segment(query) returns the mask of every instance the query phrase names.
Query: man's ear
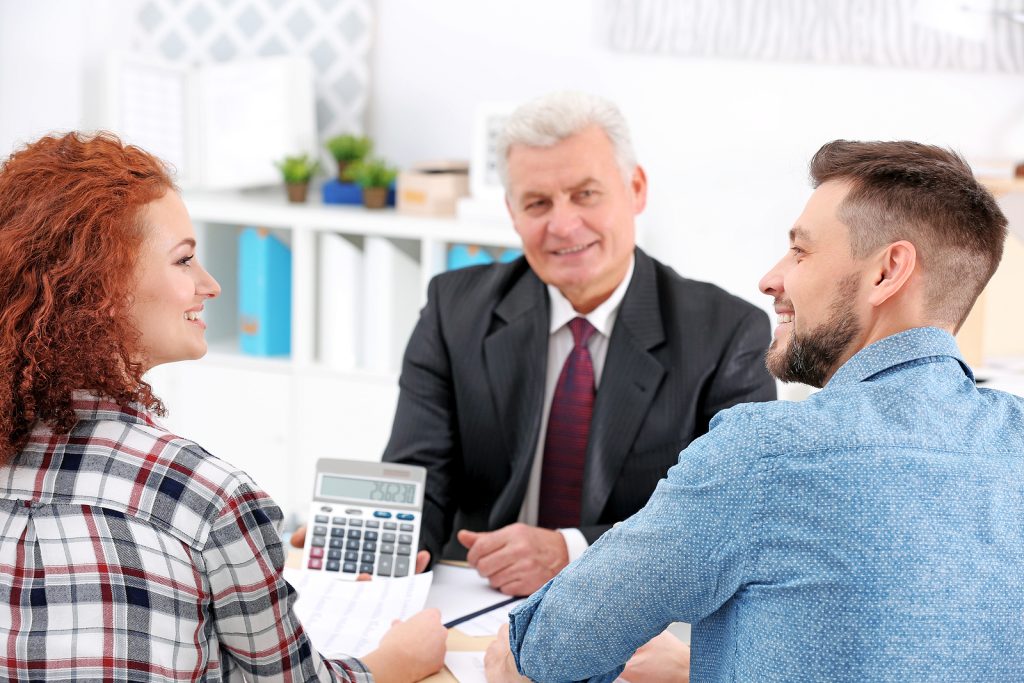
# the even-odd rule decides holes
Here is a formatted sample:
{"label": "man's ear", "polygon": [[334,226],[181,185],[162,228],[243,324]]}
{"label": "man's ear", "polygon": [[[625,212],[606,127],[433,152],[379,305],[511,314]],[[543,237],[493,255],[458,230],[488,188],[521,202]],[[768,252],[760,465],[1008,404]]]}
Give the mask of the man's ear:
{"label": "man's ear", "polygon": [[889,245],[879,253],[876,263],[875,279],[869,297],[869,303],[874,306],[879,306],[906,288],[908,282],[916,269],[916,249],[912,243],[906,240],[902,240]]}
{"label": "man's ear", "polygon": [[637,165],[634,170],[629,186],[632,191],[634,200],[634,215],[637,215],[645,209],[647,197],[647,181],[645,172],[641,166]]}

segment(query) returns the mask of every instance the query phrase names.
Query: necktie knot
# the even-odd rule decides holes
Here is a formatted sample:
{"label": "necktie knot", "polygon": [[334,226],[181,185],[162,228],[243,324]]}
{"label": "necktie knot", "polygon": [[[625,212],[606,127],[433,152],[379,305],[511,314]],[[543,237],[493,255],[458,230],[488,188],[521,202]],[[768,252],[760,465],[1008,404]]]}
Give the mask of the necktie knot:
{"label": "necktie knot", "polygon": [[589,339],[596,330],[590,322],[582,317],[576,317],[568,323],[573,336],[575,347],[585,347]]}

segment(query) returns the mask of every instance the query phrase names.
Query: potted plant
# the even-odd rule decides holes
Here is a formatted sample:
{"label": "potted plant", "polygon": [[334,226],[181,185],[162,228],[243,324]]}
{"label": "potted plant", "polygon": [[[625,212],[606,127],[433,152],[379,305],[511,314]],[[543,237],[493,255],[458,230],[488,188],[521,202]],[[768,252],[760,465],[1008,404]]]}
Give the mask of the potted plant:
{"label": "potted plant", "polygon": [[310,158],[308,154],[293,156],[286,156],[282,161],[274,162],[281,173],[286,186],[289,201],[295,203],[301,203],[306,201],[309,182],[319,168],[319,161]]}
{"label": "potted plant", "polygon": [[367,157],[372,148],[372,141],[367,137],[348,134],[342,134],[331,138],[326,141],[326,146],[336,161],[338,169],[338,179],[340,183],[353,182],[352,176],[346,173],[347,167],[353,163],[360,161]]}
{"label": "potted plant", "polygon": [[382,208],[386,206],[388,190],[397,176],[397,168],[390,166],[382,159],[377,158],[361,162],[355,172],[356,181],[363,189],[363,204],[368,208]]}

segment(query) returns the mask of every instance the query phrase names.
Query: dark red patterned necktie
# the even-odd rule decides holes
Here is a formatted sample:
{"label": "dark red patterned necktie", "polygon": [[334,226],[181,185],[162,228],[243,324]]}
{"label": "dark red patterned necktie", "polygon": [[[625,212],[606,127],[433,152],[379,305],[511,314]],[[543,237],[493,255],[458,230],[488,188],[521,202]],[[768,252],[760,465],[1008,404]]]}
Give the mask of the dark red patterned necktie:
{"label": "dark red patterned necktie", "polygon": [[587,342],[596,330],[586,319],[578,317],[568,323],[574,339],[574,346],[563,367],[556,386],[549,414],[542,465],[538,522],[544,528],[574,528],[579,526],[580,520],[584,464],[595,394],[594,370]]}

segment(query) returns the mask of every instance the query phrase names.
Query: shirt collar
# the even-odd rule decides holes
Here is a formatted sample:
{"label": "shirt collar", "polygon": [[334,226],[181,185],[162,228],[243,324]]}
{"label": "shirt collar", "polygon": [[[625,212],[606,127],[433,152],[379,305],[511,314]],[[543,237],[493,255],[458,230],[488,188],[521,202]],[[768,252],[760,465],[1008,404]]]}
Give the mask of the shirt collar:
{"label": "shirt collar", "polygon": [[864,381],[883,371],[901,364],[924,358],[940,356],[948,356],[957,360],[968,377],[974,382],[974,373],[963,359],[953,336],[946,331],[933,327],[924,327],[905,330],[882,339],[862,349],[839,368],[827,384],[826,388]]}
{"label": "shirt collar", "polygon": [[96,396],[86,391],[76,390],[73,394],[72,406],[79,421],[87,421],[110,420],[154,426],[159,426],[149,413],[141,404],[133,403],[125,407],[110,399]]}
{"label": "shirt collar", "polygon": [[588,320],[599,333],[606,337],[610,337],[615,314],[625,294],[633,275],[635,263],[635,256],[631,255],[629,265],[625,276],[609,297],[591,312],[583,316],[576,312],[569,301],[558,288],[552,285],[547,285],[550,304],[550,321],[549,334],[553,334],[576,317],[583,317]]}

